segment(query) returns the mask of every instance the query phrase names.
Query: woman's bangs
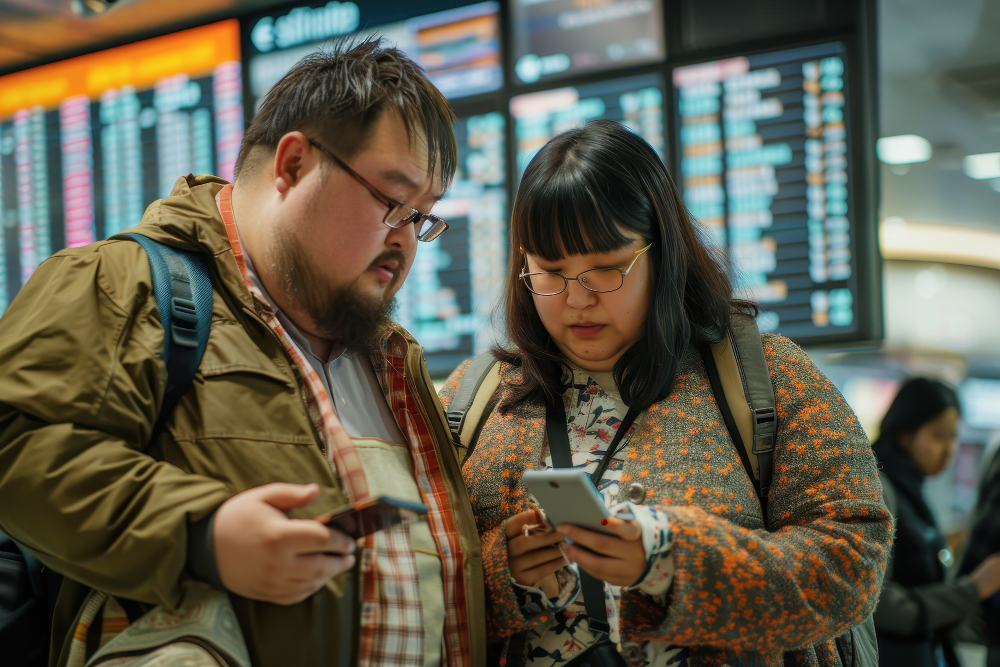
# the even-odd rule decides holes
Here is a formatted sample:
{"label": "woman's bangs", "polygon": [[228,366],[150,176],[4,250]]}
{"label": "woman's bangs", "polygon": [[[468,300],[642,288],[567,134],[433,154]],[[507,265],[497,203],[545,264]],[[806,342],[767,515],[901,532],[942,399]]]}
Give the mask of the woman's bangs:
{"label": "woman's bangs", "polygon": [[520,201],[516,203],[512,223],[514,234],[524,252],[552,261],[571,255],[614,252],[631,244],[635,240],[625,235],[607,199],[593,195],[593,189],[586,183],[574,182],[556,177],[550,181],[519,195]]}

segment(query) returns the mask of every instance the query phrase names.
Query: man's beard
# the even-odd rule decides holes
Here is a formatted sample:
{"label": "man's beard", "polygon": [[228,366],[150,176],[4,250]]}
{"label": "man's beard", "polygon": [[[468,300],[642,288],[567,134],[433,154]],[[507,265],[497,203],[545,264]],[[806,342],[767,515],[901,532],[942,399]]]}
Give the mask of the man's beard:
{"label": "man's beard", "polygon": [[[309,333],[331,341],[336,346],[345,348],[349,353],[362,357],[369,355],[378,348],[380,335],[392,322],[391,317],[397,303],[390,297],[382,298],[363,295],[357,287],[358,279],[342,287],[333,287],[313,267],[300,246],[295,240],[276,236],[272,247],[274,267],[285,293],[311,320]],[[392,283],[398,282],[405,265],[405,256],[397,250],[387,250],[371,264],[376,265],[389,259],[395,259],[399,262]]]}

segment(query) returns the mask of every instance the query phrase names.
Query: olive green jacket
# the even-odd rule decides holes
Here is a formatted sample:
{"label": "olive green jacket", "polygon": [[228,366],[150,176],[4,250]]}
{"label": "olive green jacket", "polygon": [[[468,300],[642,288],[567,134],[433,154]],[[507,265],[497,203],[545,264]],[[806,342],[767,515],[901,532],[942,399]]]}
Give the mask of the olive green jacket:
{"label": "olive green jacket", "polygon": [[[164,335],[152,291],[148,259],[138,243],[113,239],[60,252],[41,265],[0,320],[0,527],[67,578],[59,595],[53,630],[53,664],[63,664],[82,602],[91,588],[141,603],[176,608],[192,580],[188,556],[193,524],[209,516],[233,494],[271,482],[318,483],[322,492],[314,502],[289,514],[300,518],[340,509],[347,502],[327,461],[306,404],[303,381],[282,345],[260,317],[236,263],[214,198],[225,182],[214,176],[180,178],[170,197],[151,204],[137,230],[171,246],[210,254],[214,293],[211,336],[192,389],[181,400],[164,434],[143,454],[165,391]],[[346,665],[352,662],[357,640],[357,567],[299,605],[279,606],[231,596],[255,665]],[[390,329],[382,337],[405,340],[407,383],[437,444],[440,467],[460,532],[471,639],[471,665],[485,661],[485,607],[479,538],[445,416],[426,371],[421,348],[405,331]]]}

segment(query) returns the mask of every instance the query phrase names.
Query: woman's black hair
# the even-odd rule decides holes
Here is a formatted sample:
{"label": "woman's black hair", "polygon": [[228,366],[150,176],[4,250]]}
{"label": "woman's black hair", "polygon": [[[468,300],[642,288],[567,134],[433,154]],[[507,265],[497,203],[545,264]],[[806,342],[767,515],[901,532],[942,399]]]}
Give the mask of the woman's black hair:
{"label": "woman's black hair", "polygon": [[879,448],[891,445],[900,446],[901,435],[919,430],[922,426],[938,417],[947,409],[953,407],[961,413],[961,409],[958,394],[954,388],[940,380],[919,377],[910,379],[902,385],[882,421],[879,435],[872,448]]}
{"label": "woman's black hair", "polygon": [[652,297],[644,333],[618,360],[612,373],[625,403],[643,409],[665,398],[673,385],[677,367],[690,344],[719,341],[729,325],[732,306],[756,314],[753,303],[732,300],[732,288],[722,259],[704,246],[672,180],[654,149],[642,138],[617,122],[595,119],[582,128],[566,131],[544,145],[525,169],[513,205],[510,234],[511,254],[507,275],[505,311],[508,334],[514,348],[497,347],[492,351],[501,360],[521,367],[521,383],[506,394],[500,408],[505,411],[520,403],[536,401],[552,402],[562,393],[562,378],[567,365],[538,316],[531,295],[519,277],[526,252],[552,261],[569,255],[614,252],[635,241],[622,231],[627,229],[653,244],[647,253],[651,267]]}

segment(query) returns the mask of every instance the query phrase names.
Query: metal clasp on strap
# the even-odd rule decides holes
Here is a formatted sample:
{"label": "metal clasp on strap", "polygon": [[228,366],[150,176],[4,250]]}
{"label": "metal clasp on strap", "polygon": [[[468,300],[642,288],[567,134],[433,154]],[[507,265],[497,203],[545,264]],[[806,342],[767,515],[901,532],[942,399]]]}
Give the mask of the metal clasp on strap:
{"label": "metal clasp on strap", "polygon": [[173,341],[179,346],[194,348],[198,348],[197,321],[197,315],[194,301],[180,297],[174,296],[171,303],[171,333]]}
{"label": "metal clasp on strap", "polygon": [[588,627],[592,634],[597,635],[598,633],[605,634],[609,634],[611,627],[608,622],[588,616]]}
{"label": "metal clasp on strap", "polygon": [[776,412],[775,408],[768,407],[753,410],[753,415],[754,419],[753,424],[753,454],[759,454],[773,451],[774,447],[776,428]]}

